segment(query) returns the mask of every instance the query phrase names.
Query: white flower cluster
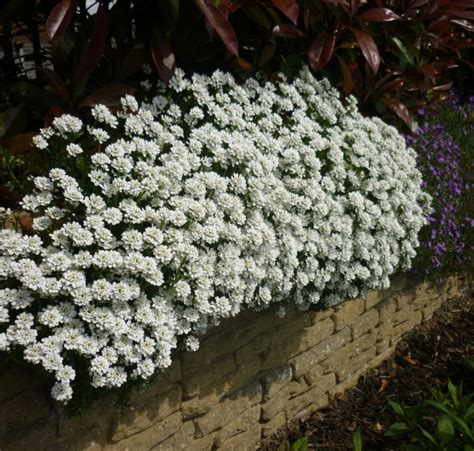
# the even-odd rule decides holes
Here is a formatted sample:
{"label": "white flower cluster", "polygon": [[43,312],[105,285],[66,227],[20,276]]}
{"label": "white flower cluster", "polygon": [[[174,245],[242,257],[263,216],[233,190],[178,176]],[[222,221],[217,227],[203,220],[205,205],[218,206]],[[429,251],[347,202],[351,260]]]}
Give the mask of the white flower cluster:
{"label": "white flower cluster", "polygon": [[[390,274],[400,267],[406,267],[415,253],[418,232],[424,221],[428,200],[420,189],[420,175],[415,166],[415,156],[395,129],[376,119],[365,118],[357,112],[354,98],[343,104],[327,81],[316,81],[306,68],[293,81],[249,79],[241,85],[225,73],[187,78],[178,70],[169,87],[158,86],[158,95],[140,106],[133,97],[123,98],[122,111],[114,115],[104,106],[95,107],[87,124],[66,114],[40,133],[37,143],[44,148],[56,140],[63,142],[68,158],[84,158],[88,164],[88,180],[57,167],[35,181],[36,191],[24,199],[24,208],[32,212],[37,235],[24,235],[12,230],[0,231],[0,350],[22,349],[26,361],[41,365],[57,379],[52,395],[59,401],[70,400],[76,375],[75,358],[88,363],[89,378],[94,387],[118,387],[131,378],[146,378],[171,363],[171,353],[182,336],[185,348],[195,351],[199,345],[196,334],[245,308],[260,309],[289,300],[304,308],[322,301],[330,306],[347,297],[359,296],[365,289],[388,286]],[[87,158],[77,134],[102,144],[102,150]]]}

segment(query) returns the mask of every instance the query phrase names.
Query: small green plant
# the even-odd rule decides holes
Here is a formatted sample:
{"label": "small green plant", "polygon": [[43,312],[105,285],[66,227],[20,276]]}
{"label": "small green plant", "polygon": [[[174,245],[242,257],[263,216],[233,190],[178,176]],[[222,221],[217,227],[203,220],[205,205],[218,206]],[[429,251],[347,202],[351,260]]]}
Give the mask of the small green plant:
{"label": "small green plant", "polygon": [[455,451],[459,450],[466,451],[474,449],[474,392],[463,396],[462,383],[458,386],[449,381],[447,393],[437,390],[432,390],[433,398],[412,407],[403,406],[393,401],[389,401],[391,407],[404,421],[391,424],[384,436],[403,439],[400,449],[413,451],[418,450]]}
{"label": "small green plant", "polygon": [[363,443],[362,436],[360,428],[359,428],[354,432],[353,437],[353,451],[363,451]]}
{"label": "small green plant", "polygon": [[307,436],[303,436],[293,443],[291,447],[291,451],[307,451],[308,447],[308,438]]}

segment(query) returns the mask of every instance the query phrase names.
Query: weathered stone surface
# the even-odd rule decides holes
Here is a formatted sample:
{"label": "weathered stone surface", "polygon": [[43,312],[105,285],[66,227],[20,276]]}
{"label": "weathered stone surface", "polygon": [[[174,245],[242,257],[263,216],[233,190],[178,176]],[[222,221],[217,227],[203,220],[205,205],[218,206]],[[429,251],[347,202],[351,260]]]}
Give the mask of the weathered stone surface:
{"label": "weathered stone surface", "polygon": [[354,359],[368,349],[374,347],[374,356],[376,352],[375,345],[377,339],[377,335],[375,331],[372,331],[347,344],[331,354],[328,358],[321,363],[321,366],[327,371],[335,371],[339,376],[344,369],[348,369],[354,367],[350,360]]}
{"label": "weathered stone surface", "polygon": [[351,337],[351,330],[347,327],[332,335],[314,347],[289,360],[289,362],[292,366],[295,377],[299,377],[304,375],[313,367],[325,359],[330,354],[350,341]]}
{"label": "weathered stone surface", "polygon": [[184,394],[188,397],[197,396],[208,387],[221,380],[223,376],[227,375],[236,370],[236,364],[231,354],[220,358],[207,367],[203,364],[200,372],[188,377],[183,380],[183,386]]}
{"label": "weathered stone surface", "polygon": [[189,445],[193,442],[195,429],[194,425],[192,421],[188,421],[183,423],[180,429],[174,434],[149,450],[152,451],[187,450],[189,449]]}
{"label": "weathered stone surface", "polygon": [[415,290],[410,290],[399,294],[396,298],[397,304],[397,308],[398,310],[402,310],[407,309],[405,308],[409,306],[412,310],[413,308],[413,300],[415,296]]}
{"label": "weathered stone surface", "polygon": [[114,415],[111,423],[109,439],[113,442],[117,442],[127,437],[145,430],[169,416],[180,409],[181,391],[181,387],[176,384],[169,391],[150,397],[144,395],[140,398],[132,398],[130,405]]}
{"label": "weathered stone surface", "polygon": [[46,395],[34,389],[26,389],[4,400],[0,407],[0,437],[8,431],[17,427],[25,427],[47,417],[52,416],[52,411],[48,405]]}
{"label": "weathered stone surface", "polygon": [[168,438],[179,431],[182,425],[182,418],[180,412],[176,412],[163,420],[153,425],[147,429],[133,435],[130,435],[117,443],[106,446],[102,449],[109,451],[110,450],[119,451],[132,451],[156,449],[163,442]]}
{"label": "weathered stone surface", "polygon": [[335,327],[334,323],[330,318],[326,318],[305,329],[302,334],[299,346],[298,351],[302,352],[316,345],[333,333]]}
{"label": "weathered stone surface", "polygon": [[362,314],[365,308],[363,299],[354,299],[356,300],[347,301],[336,307],[334,312],[331,317],[334,321],[336,330],[341,330],[346,326],[355,318]]}
{"label": "weathered stone surface", "polygon": [[319,364],[310,368],[307,373],[304,374],[303,378],[308,385],[312,386],[317,383],[318,379],[323,375],[324,371],[324,369],[321,364]]}
{"label": "weathered stone surface", "polygon": [[304,381],[300,382],[296,381],[293,381],[286,385],[280,390],[269,400],[262,404],[262,411],[261,416],[264,421],[268,421],[277,416],[280,412],[284,411],[288,400],[308,390],[308,385]]}
{"label": "weathered stone surface", "polygon": [[261,402],[263,393],[260,383],[254,383],[235,393],[232,397],[224,399],[218,404],[212,407],[212,409],[203,416],[194,420],[198,431],[199,436],[204,436],[218,429],[231,422],[234,417],[249,408]]}
{"label": "weathered stone surface", "polygon": [[[286,410],[286,414],[289,421],[290,420],[300,418],[305,418],[309,416],[312,412],[325,408],[329,405],[329,397],[327,394],[323,394],[316,398],[312,397],[312,401],[301,401],[297,403],[296,400],[292,400]],[[310,397],[308,394],[308,398]]]}
{"label": "weathered stone surface", "polygon": [[370,290],[367,294],[366,298],[365,299],[365,309],[368,310],[370,309],[379,303],[384,297],[384,292],[381,290]]}
{"label": "weathered stone surface", "polygon": [[311,320],[309,314],[306,312],[300,312],[297,317],[282,324],[275,333],[279,338],[279,339],[283,339],[289,336],[300,333],[307,327],[311,325]]}
{"label": "weathered stone surface", "polygon": [[217,447],[221,446],[223,442],[231,438],[231,437],[251,429],[254,425],[259,423],[261,413],[261,409],[259,405],[256,405],[237,416],[228,424],[223,427],[214,433],[214,442]]}
{"label": "weathered stone surface", "polygon": [[261,436],[261,425],[257,424],[250,429],[233,437],[226,441],[219,447],[219,451],[247,451],[254,450],[256,443],[260,440]]}
{"label": "weathered stone surface", "polygon": [[264,397],[264,399],[268,399],[272,397],[282,388],[291,381],[292,377],[292,370],[290,365],[286,365],[279,367],[275,368],[265,373],[261,380],[262,382]]}
{"label": "weathered stone surface", "polygon": [[355,339],[367,332],[375,328],[379,321],[379,315],[376,309],[371,309],[359,317],[353,320],[350,326],[352,330],[352,338]]}
{"label": "weathered stone surface", "polygon": [[361,370],[365,370],[368,368],[367,364],[370,360],[376,356],[376,349],[375,345],[353,357],[348,361],[346,365],[339,367],[341,368],[336,369],[336,373],[338,382],[342,381],[349,377],[353,376],[357,371]]}
{"label": "weathered stone surface", "polygon": [[249,360],[254,358],[266,350],[270,348],[273,340],[273,335],[267,334],[262,335],[258,336],[252,341],[245,346],[239,349],[235,353],[235,359],[237,364],[241,364]]}
{"label": "weathered stone surface", "polygon": [[330,318],[333,313],[334,313],[334,308],[328,308],[323,310],[309,311],[308,313],[312,322],[312,324],[315,324],[326,319],[326,318]]}
{"label": "weathered stone surface", "polygon": [[392,297],[382,300],[376,307],[379,312],[380,320],[381,322],[385,322],[386,320],[390,320],[393,316],[397,309],[397,307],[396,298]]}
{"label": "weathered stone surface", "polygon": [[272,419],[266,423],[265,422],[262,426],[262,433],[263,437],[266,437],[271,435],[286,424],[286,416],[284,412],[281,412]]}
{"label": "weathered stone surface", "polygon": [[187,400],[183,401],[181,409],[185,419],[193,418],[198,415],[205,413],[214,405],[218,403],[226,394],[229,394],[241,388],[258,374],[261,367],[261,361],[256,357],[243,363],[233,372],[223,377],[221,380],[217,381],[211,386],[202,389],[199,394]]}
{"label": "weathered stone surface", "polygon": [[316,410],[321,407],[321,404],[317,401],[336,384],[336,377],[334,373],[328,373],[330,374],[321,375],[312,387],[308,390],[289,399],[285,406],[285,411],[288,419],[292,418],[304,411],[309,413],[312,410]]}
{"label": "weathered stone surface", "polygon": [[0,370],[0,407],[3,402],[26,390],[31,390],[36,388],[40,389],[41,383],[39,379],[34,377],[34,375],[28,373],[25,369],[17,368],[12,368],[2,367]]}
{"label": "weathered stone surface", "polygon": [[280,365],[282,361],[284,361],[293,356],[299,354],[299,350],[301,339],[301,335],[298,334],[279,340],[278,337],[272,343],[270,347],[266,352],[262,354],[263,359],[261,368],[265,370]]}

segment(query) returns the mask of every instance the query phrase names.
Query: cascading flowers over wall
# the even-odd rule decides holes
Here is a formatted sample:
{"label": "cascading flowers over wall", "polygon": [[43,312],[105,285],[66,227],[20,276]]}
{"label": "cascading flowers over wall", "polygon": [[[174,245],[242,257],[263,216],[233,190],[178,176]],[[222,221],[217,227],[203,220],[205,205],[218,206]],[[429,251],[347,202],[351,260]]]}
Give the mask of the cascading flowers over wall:
{"label": "cascading flowers over wall", "polygon": [[[63,166],[51,170],[48,176],[35,178],[36,191],[24,198],[23,207],[33,213],[35,234],[26,236],[12,230],[0,231],[0,351],[22,350],[24,359],[43,368],[54,376],[53,398],[65,402],[72,398],[78,361],[86,365],[92,387],[119,387],[131,379],[145,379],[171,364],[171,352],[181,341],[190,350],[198,349],[198,335],[212,325],[247,308],[261,309],[287,300],[305,308],[320,302],[333,305],[345,298],[359,296],[368,288],[386,287],[394,270],[408,267],[418,245],[417,234],[423,224],[429,200],[420,190],[421,178],[415,166],[415,155],[398,132],[378,119],[365,118],[358,113],[354,98],[343,104],[327,81],[318,81],[304,68],[294,80],[267,81],[253,78],[241,84],[222,72],[187,79],[178,70],[169,87],[159,86],[157,96],[140,106],[133,97],[124,97],[122,111],[114,115],[104,106],[95,106],[87,123],[65,114],[34,139],[39,149],[63,149]],[[89,154],[92,141],[99,150]]]}

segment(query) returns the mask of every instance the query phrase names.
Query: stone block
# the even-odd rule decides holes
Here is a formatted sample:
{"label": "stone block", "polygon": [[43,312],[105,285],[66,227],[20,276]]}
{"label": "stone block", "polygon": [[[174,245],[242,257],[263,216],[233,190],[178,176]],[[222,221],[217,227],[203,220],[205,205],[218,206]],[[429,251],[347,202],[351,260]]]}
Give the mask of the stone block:
{"label": "stone block", "polygon": [[198,415],[205,413],[214,405],[218,403],[224,396],[228,395],[242,387],[257,376],[261,367],[261,363],[258,358],[254,358],[243,363],[233,372],[224,376],[220,380],[216,381],[213,385],[201,390],[198,394],[191,398],[183,401],[181,408],[183,415],[185,419],[193,418]]}
{"label": "stone block", "polygon": [[336,307],[334,312],[331,316],[335,324],[336,330],[341,330],[346,326],[355,318],[356,318],[362,314],[364,310],[364,301],[361,299],[354,299],[352,300],[348,300]]}
{"label": "stone block", "polygon": [[336,370],[337,379],[339,383],[340,382],[352,376],[359,371],[365,371],[368,367],[369,363],[376,355],[377,351],[375,345],[371,347],[354,356],[348,361],[346,365],[342,366]]}
{"label": "stone block", "polygon": [[306,383],[310,386],[312,386],[316,384],[318,380],[323,374],[324,372],[324,368],[319,364],[318,364],[309,369],[309,371],[303,375],[303,377]]}
{"label": "stone block", "polygon": [[42,393],[33,389],[26,389],[3,401],[0,407],[0,437],[16,427],[26,428],[30,425],[32,425],[40,420],[44,420],[53,414],[52,410],[48,404],[46,396]]}
{"label": "stone block", "polygon": [[286,416],[284,412],[281,412],[265,424],[262,425],[262,433],[263,437],[267,437],[271,435],[281,428],[286,424]]}
{"label": "stone block", "polygon": [[280,326],[274,333],[278,338],[278,339],[282,339],[302,332],[305,328],[311,325],[311,320],[309,314],[306,312],[298,312],[296,317],[288,321]]}
{"label": "stone block", "polygon": [[259,423],[248,430],[237,435],[224,442],[219,448],[219,451],[248,451],[256,449],[257,445],[261,438],[262,428]]}
{"label": "stone block", "polygon": [[132,432],[124,439],[110,446],[107,446],[102,449],[109,450],[114,450],[129,451],[157,449],[161,443],[179,431],[182,426],[182,418],[180,412],[176,412],[161,421],[152,425],[151,427],[138,433],[133,434]]}
{"label": "stone block", "polygon": [[413,302],[415,298],[415,290],[410,290],[400,294],[396,297],[397,305],[397,310],[402,311],[406,311],[407,307],[408,308],[413,311]]}
{"label": "stone block", "polygon": [[262,362],[262,369],[265,370],[281,365],[287,362],[289,358],[299,353],[299,348],[301,340],[301,336],[297,334],[280,340],[279,337],[275,337],[275,341],[272,341],[271,347],[266,352],[262,354],[263,361]]}
{"label": "stone block", "polygon": [[379,315],[376,309],[371,309],[359,317],[353,320],[350,326],[352,330],[352,338],[355,339],[376,327],[379,321]]}
{"label": "stone block", "polygon": [[308,390],[308,385],[303,381],[292,381],[280,390],[270,399],[261,405],[262,409],[262,413],[261,416],[264,421],[269,421],[285,410],[287,404],[290,399]]}
{"label": "stone block", "polygon": [[112,442],[118,442],[127,437],[145,430],[171,416],[172,413],[180,410],[181,394],[181,387],[176,384],[169,391],[151,396],[132,397],[127,407],[115,413],[112,419],[110,427],[109,438]]}
{"label": "stone block", "polygon": [[260,419],[261,409],[259,405],[256,405],[237,416],[228,424],[223,427],[214,433],[214,444],[219,448],[222,444],[222,443],[234,436],[250,429],[256,424],[258,424]]}
{"label": "stone block", "polygon": [[231,355],[227,355],[220,358],[207,367],[204,365],[201,366],[201,371],[189,377],[185,377],[183,380],[183,388],[185,396],[190,397],[197,396],[208,387],[216,383],[226,375],[231,373],[237,369],[234,359]]}
{"label": "stone block", "polygon": [[328,394],[324,393],[316,398],[312,395],[308,395],[308,400],[300,399],[302,400],[292,400],[292,401],[286,411],[286,414],[289,421],[296,419],[303,419],[308,417],[311,413],[324,408],[329,405],[329,398]]}
{"label": "stone block", "polygon": [[291,381],[292,377],[292,370],[290,365],[286,365],[269,370],[264,374],[261,380],[263,388],[264,399],[268,399],[274,396],[277,392]]}
{"label": "stone block", "polygon": [[197,430],[198,436],[204,436],[230,423],[240,413],[261,402],[263,393],[260,383],[254,383],[238,391],[231,397],[223,399],[219,404],[215,405],[204,415],[194,420]]}
{"label": "stone block", "polygon": [[334,332],[334,322],[329,318],[327,318],[315,323],[311,326],[306,328],[302,333],[300,343],[298,350],[301,352],[306,350],[316,345],[329,336]]}
{"label": "stone block", "polygon": [[384,323],[391,320],[397,309],[397,303],[395,297],[390,297],[382,300],[376,307],[379,313],[380,321]]}
{"label": "stone block", "polygon": [[251,359],[255,358],[260,354],[267,350],[271,347],[273,338],[273,334],[266,333],[256,337],[255,339],[246,345],[239,349],[235,350],[235,359],[237,364],[241,364]]}
{"label": "stone block", "polygon": [[157,445],[150,449],[150,451],[159,451],[180,450],[187,451],[194,438],[195,429],[194,425],[192,421],[188,421],[183,423],[180,429],[174,434]]}
{"label": "stone block", "polygon": [[369,310],[375,306],[384,298],[384,294],[382,290],[370,290],[367,294],[365,300],[365,310]]}
{"label": "stone block", "polygon": [[289,362],[293,369],[294,376],[298,378],[309,372],[311,368],[327,358],[332,353],[343,346],[351,340],[351,330],[347,327],[332,335],[317,345],[289,360]]}
{"label": "stone block", "polygon": [[[39,378],[35,377],[24,369],[18,368],[2,367],[0,370],[0,407],[2,402],[10,399],[22,392],[37,388],[41,390]],[[46,396],[45,401],[46,403]]]}
{"label": "stone block", "polygon": [[325,308],[321,310],[317,310],[309,311],[308,313],[310,318],[312,322],[312,324],[315,324],[326,319],[326,318],[330,318],[331,316],[334,312],[334,308]]}

